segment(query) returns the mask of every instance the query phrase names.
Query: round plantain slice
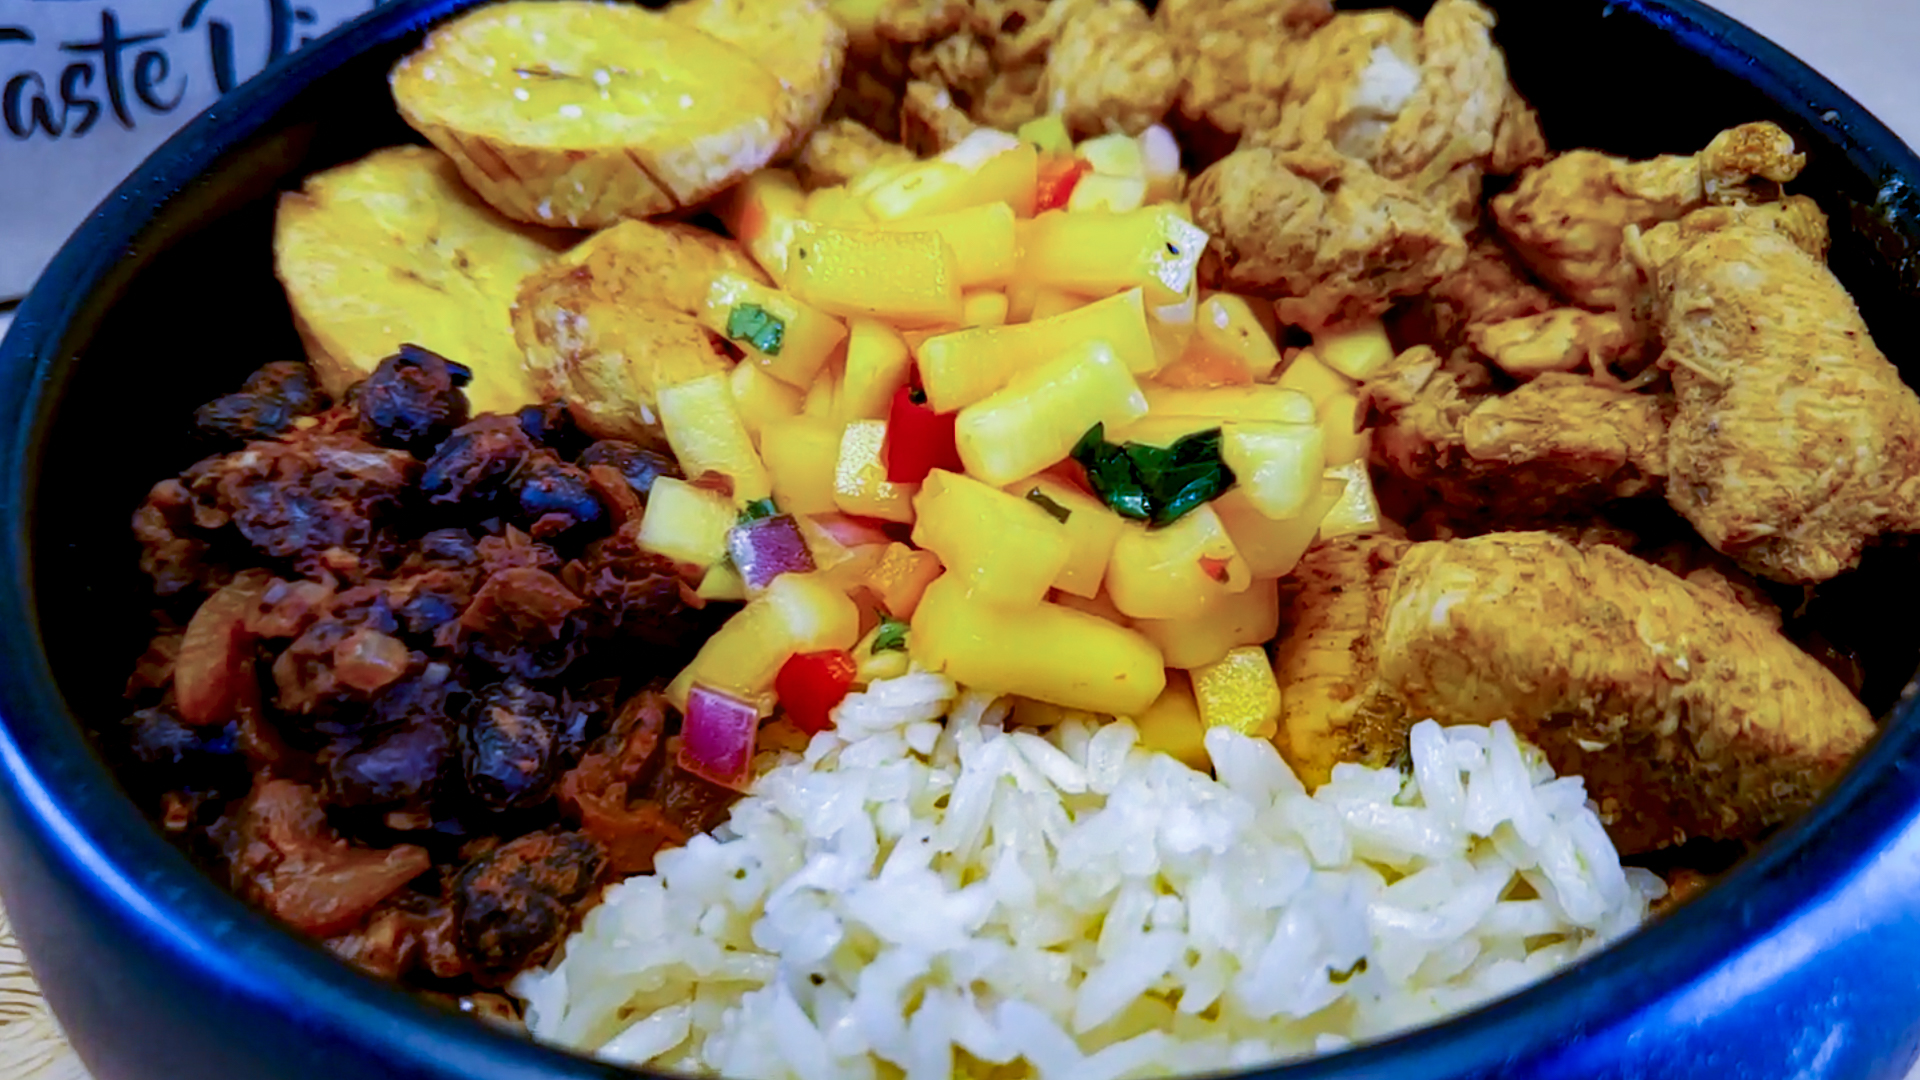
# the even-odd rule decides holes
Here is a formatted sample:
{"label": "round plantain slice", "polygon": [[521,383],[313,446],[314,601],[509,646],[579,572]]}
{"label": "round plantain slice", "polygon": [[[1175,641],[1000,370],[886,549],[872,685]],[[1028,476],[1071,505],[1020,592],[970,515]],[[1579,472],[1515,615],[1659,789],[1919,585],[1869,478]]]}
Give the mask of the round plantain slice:
{"label": "round plantain slice", "polygon": [[766,284],[766,277],[735,241],[692,225],[629,220],[599,233],[523,281],[513,312],[513,328],[535,387],[545,398],[565,400],[580,428],[597,437],[649,442],[658,435],[657,389],[732,368],[721,344],[694,319],[714,277],[727,272]]}
{"label": "round plantain slice", "polygon": [[455,160],[465,178],[487,201],[509,216],[532,223],[595,227],[694,205],[766,164],[792,140],[782,84],[753,57],[705,32],[637,6],[575,0],[513,0],[479,8],[434,30],[420,49],[397,63],[390,80],[394,99],[404,119]]}
{"label": "round plantain slice", "polygon": [[310,360],[327,391],[336,398],[405,342],[420,345],[468,366],[474,377],[466,391],[474,411],[509,411],[538,400],[514,340],[509,312],[521,280],[571,244],[572,235],[510,222],[474,195],[445,156],[425,147],[395,147],[309,177],[300,191],[282,194],[276,209],[274,263]]}
{"label": "round plantain slice", "polygon": [[756,60],[776,78],[783,88],[782,117],[791,133],[781,153],[797,149],[820,122],[839,86],[847,48],[847,33],[824,0],[685,0],[665,10],[667,17],[729,43]]}

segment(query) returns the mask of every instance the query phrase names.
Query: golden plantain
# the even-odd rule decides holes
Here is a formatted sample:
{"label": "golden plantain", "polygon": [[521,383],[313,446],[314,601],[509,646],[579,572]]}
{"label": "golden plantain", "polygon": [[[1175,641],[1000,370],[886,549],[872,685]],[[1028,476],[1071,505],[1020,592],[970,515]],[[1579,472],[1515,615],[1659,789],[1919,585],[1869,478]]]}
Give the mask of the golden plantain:
{"label": "golden plantain", "polygon": [[565,400],[581,428],[597,437],[649,442],[658,436],[657,389],[732,368],[721,344],[693,318],[715,276],[725,271],[767,284],[765,276],[735,241],[691,225],[634,220],[604,230],[524,281],[513,309],[512,324],[534,387],[544,398]]}
{"label": "golden plantain", "polygon": [[298,192],[283,193],[277,207],[274,241],[275,265],[309,358],[327,391],[336,397],[368,374],[402,342],[416,343],[470,367],[475,378],[466,390],[474,411],[509,411],[538,400],[515,345],[509,311],[521,280],[566,247],[572,238],[566,234],[517,224],[500,216],[462,183],[454,164],[436,150],[397,146],[312,176]]}
{"label": "golden plantain", "polygon": [[[836,84],[845,37],[836,25],[825,31],[770,0],[755,14],[774,29],[733,27],[729,35],[773,57],[767,61],[706,30],[704,11],[673,17],[632,5],[566,0],[512,0],[476,9],[434,30],[420,49],[398,62],[390,78],[393,95],[402,117],[455,160],[468,183],[503,214],[532,223],[594,227],[696,205],[759,168],[803,138],[820,111],[797,97],[818,94],[814,85],[830,74]],[[803,30],[824,54],[804,57]]]}

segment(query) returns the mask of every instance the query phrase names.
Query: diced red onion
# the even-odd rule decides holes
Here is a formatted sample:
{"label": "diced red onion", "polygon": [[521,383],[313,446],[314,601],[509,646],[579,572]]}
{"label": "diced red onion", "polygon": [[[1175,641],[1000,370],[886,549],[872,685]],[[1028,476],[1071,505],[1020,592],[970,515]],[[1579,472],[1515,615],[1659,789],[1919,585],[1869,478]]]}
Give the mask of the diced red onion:
{"label": "diced red onion", "polygon": [[719,785],[743,790],[749,778],[760,719],[759,711],[753,704],[706,686],[696,685],[690,690],[685,722],[682,729],[678,763],[685,770]]}
{"label": "diced red onion", "polygon": [[816,565],[804,536],[792,515],[780,514],[735,526],[729,533],[729,550],[736,567],[750,591],[762,589],[781,573],[807,573],[816,570]]}

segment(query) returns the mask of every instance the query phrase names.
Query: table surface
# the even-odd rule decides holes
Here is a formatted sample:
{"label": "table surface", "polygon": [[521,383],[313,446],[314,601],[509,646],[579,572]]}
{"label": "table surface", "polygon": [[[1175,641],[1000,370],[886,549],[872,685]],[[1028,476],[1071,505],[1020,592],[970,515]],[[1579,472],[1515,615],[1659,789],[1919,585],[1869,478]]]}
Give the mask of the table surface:
{"label": "table surface", "polygon": [[[1920,52],[1920,9],[1913,0],[1833,0],[1817,5],[1801,0],[1716,0],[1716,5],[1794,52],[1870,109],[1912,145],[1920,146],[1920,65],[1912,61]],[[0,911],[0,1080],[86,1080],[85,1070],[64,1042],[34,989],[32,977],[13,941],[4,914]],[[11,317],[0,312],[0,333]],[[1920,1080],[1920,1067],[1907,1079]]]}

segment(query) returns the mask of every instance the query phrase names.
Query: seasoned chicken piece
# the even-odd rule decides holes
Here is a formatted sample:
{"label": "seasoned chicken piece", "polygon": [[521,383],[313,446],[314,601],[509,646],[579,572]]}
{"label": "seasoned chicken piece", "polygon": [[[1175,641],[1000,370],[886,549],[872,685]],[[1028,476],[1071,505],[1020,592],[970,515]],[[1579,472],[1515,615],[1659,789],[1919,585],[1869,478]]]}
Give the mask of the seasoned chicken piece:
{"label": "seasoned chicken piece", "polygon": [[908,83],[900,109],[899,123],[902,143],[912,152],[928,155],[936,154],[951,148],[977,129],[977,125],[956,105],[950,92],[938,84],[916,80]]}
{"label": "seasoned chicken piece", "polygon": [[543,400],[564,400],[579,427],[595,436],[651,443],[659,436],[654,408],[657,389],[730,367],[720,344],[694,318],[715,275],[728,271],[766,284],[766,277],[734,241],[695,226],[629,221],[599,233],[523,281],[512,315],[516,340],[525,356],[528,372]]}
{"label": "seasoned chicken piece", "polygon": [[830,122],[815,130],[801,151],[794,165],[796,175],[807,190],[843,184],[879,166],[907,163],[914,160],[912,153],[901,146],[883,139],[871,129],[851,119],[842,118]]}
{"label": "seasoned chicken piece", "polygon": [[1393,410],[1373,434],[1377,462],[1455,516],[1538,520],[1657,490],[1667,472],[1665,443],[1669,406],[1658,397],[1612,389],[1580,376],[1549,372],[1504,395],[1471,385],[1458,364],[1436,372],[1405,407]]}
{"label": "seasoned chicken piece", "polygon": [[1383,767],[1405,748],[1408,730],[1417,719],[1375,684],[1378,664],[1375,648],[1397,562],[1409,546],[1405,540],[1379,536],[1342,538],[1308,551],[1291,575],[1280,582],[1281,636],[1277,639],[1274,668],[1284,694],[1277,745],[1291,767],[1310,788],[1328,781],[1334,764],[1345,761]]}
{"label": "seasoned chicken piece", "polygon": [[904,44],[917,44],[947,36],[965,27],[971,14],[971,5],[964,0],[829,0],[829,8],[847,29],[850,41],[856,47],[866,47],[877,39]]}
{"label": "seasoned chicken piece", "polygon": [[1664,156],[1637,163],[1587,150],[1570,151],[1524,174],[1514,188],[1492,199],[1492,212],[1506,240],[1529,266],[1576,304],[1598,310],[1633,310],[1644,289],[1640,270],[1623,255],[1622,239],[1630,227],[1646,230],[1711,203],[1751,202],[1770,193],[1767,188],[1795,177],[1804,165],[1804,155],[1794,152],[1791,137],[1771,123],[1755,123],[1723,131],[1700,153],[1690,156]]}
{"label": "seasoned chicken piece", "polygon": [[1504,55],[1492,38],[1493,13],[1477,0],[1440,0],[1429,11],[1421,26],[1421,82],[1384,135],[1377,162],[1382,172],[1396,178],[1438,177],[1461,167],[1482,167],[1491,175],[1509,175],[1546,157],[1547,148],[1535,113],[1510,84]]}
{"label": "seasoned chicken piece", "polygon": [[1290,111],[1283,96],[1293,66],[1308,35],[1335,17],[1329,0],[1164,0],[1156,9],[1156,18],[1172,42],[1186,79],[1179,98],[1179,114],[1187,128],[1206,128],[1230,139],[1242,133],[1267,129],[1282,121]]}
{"label": "seasoned chicken piece", "polygon": [[1668,442],[1669,501],[1712,546],[1763,576],[1792,584],[1822,582],[1855,565],[1865,544],[1881,532],[1920,530],[1920,401],[1877,347],[1849,293],[1825,265],[1797,245],[1789,234],[1737,214],[1713,213],[1661,226],[1646,235],[1644,249],[1654,277],[1654,305],[1666,345],[1659,363],[1670,371],[1678,406]]}
{"label": "seasoned chicken piece", "polygon": [[1421,203],[1406,187],[1378,175],[1364,164],[1324,146],[1288,152],[1256,147],[1237,151],[1205,170],[1188,189],[1197,224],[1211,235],[1202,271],[1211,287],[1278,299],[1277,310],[1283,322],[1318,328],[1380,315],[1399,297],[1418,294],[1463,266],[1467,245],[1453,224]]}
{"label": "seasoned chicken piece", "polygon": [[1383,176],[1402,182],[1433,205],[1446,208],[1465,230],[1478,220],[1481,176],[1508,175],[1547,156],[1536,114],[1510,85],[1504,55],[1492,39],[1493,14],[1477,0],[1439,0],[1418,27],[1396,11],[1369,11],[1340,15],[1314,33],[1296,57],[1276,125],[1251,135],[1252,144],[1291,149],[1325,143],[1371,164]]}
{"label": "seasoned chicken piece", "polygon": [[1297,48],[1274,122],[1250,130],[1254,144],[1286,149],[1325,143],[1350,156],[1371,161],[1378,155],[1388,127],[1420,87],[1420,25],[1394,8],[1337,14]]}
{"label": "seasoned chicken piece", "polygon": [[1638,325],[1618,312],[1594,312],[1579,308],[1559,307],[1540,313],[1472,326],[1467,337],[1473,348],[1516,379],[1530,379],[1546,372],[1573,372],[1585,368],[1598,375],[1607,372],[1611,365],[1636,363],[1644,353],[1646,343]]}
{"label": "seasoned chicken piece", "polygon": [[1543,313],[1561,303],[1554,295],[1537,285],[1499,240],[1484,235],[1471,240],[1465,263],[1456,271],[1444,277],[1423,295],[1405,306],[1395,318],[1395,332],[1405,339],[1448,351],[1467,342],[1469,332],[1476,326]]}
{"label": "seasoned chicken piece", "polygon": [[1061,114],[1075,136],[1099,135],[1116,128],[1134,136],[1160,120],[1171,109],[1182,88],[1182,72],[1172,42],[1137,0],[1055,0],[1053,7],[1068,11],[1047,57],[1041,87],[1046,112]]}
{"label": "seasoned chicken piece", "polygon": [[1559,773],[1583,776],[1623,854],[1651,849],[1689,837],[1746,838],[1805,809],[1872,736],[1876,727],[1865,709],[1827,669],[1785,640],[1769,622],[1719,594],[1603,544],[1584,551],[1548,534],[1515,533],[1412,546],[1401,559],[1374,646],[1379,684],[1414,716],[1481,725],[1504,719],[1543,750]]}

